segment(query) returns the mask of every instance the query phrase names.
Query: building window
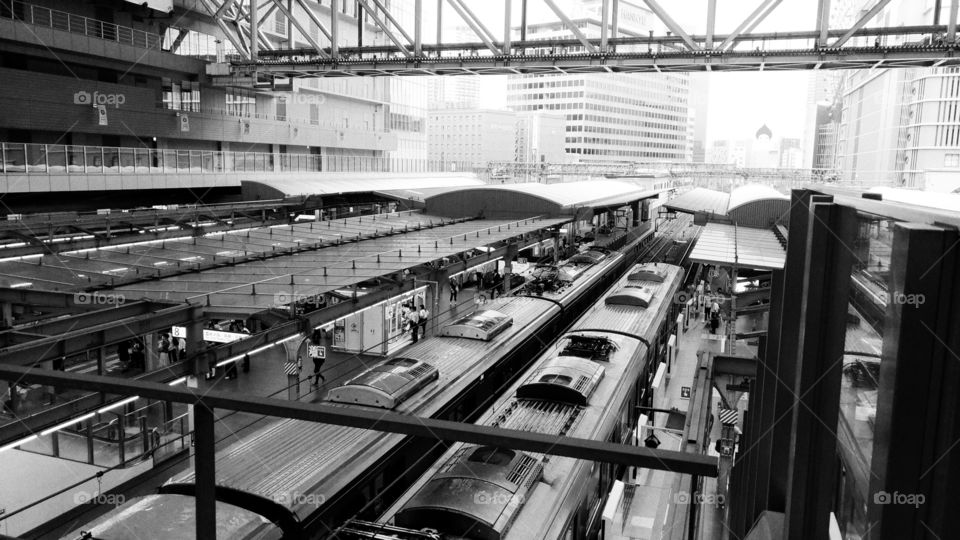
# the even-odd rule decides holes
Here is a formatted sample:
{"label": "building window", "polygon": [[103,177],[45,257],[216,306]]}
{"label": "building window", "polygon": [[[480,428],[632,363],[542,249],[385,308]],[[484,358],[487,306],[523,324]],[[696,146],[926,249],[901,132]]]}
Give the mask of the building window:
{"label": "building window", "polygon": [[287,21],[285,16],[282,12],[278,11],[276,13],[274,29],[277,34],[285,35],[286,31]]}
{"label": "building window", "polygon": [[287,119],[287,97],[278,97],[276,104],[276,114],[277,120],[284,121]]}
{"label": "building window", "polygon": [[956,168],[960,167],[960,153],[945,153],[944,166],[946,167]]}
{"label": "building window", "polygon": [[162,100],[165,108],[173,110],[189,111],[198,112],[200,109],[200,95],[199,84],[191,81],[173,81],[165,77],[162,81]]}
{"label": "building window", "polygon": [[254,93],[250,90],[233,88],[227,88],[226,93],[226,113],[230,115],[241,116],[252,116],[256,114],[256,98]]}

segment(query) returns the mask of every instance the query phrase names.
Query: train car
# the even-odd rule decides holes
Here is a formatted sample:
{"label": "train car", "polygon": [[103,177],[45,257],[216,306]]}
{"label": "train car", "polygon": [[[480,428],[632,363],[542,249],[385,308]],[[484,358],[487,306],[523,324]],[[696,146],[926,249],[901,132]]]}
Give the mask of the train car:
{"label": "train car", "polygon": [[[217,452],[217,499],[267,517],[260,527],[249,527],[222,538],[258,538],[279,527],[282,538],[322,537],[351,517],[375,518],[418,477],[446,448],[439,442],[360,429],[285,419],[276,421]],[[537,297],[515,296],[496,299],[443,326],[438,335],[408,346],[329,393],[329,404],[345,407],[376,407],[419,416],[473,422],[533,360],[542,348],[626,270],[636,256],[636,247],[649,241],[650,231],[619,252],[612,252],[585,271],[571,284],[556,292]],[[160,496],[193,496],[194,476],[192,469],[160,487]],[[116,524],[120,513],[130,523],[144,517],[120,507],[82,529],[96,533],[95,538],[114,538],[99,534],[104,523]],[[64,538],[81,538],[79,532]]]}
{"label": "train car", "polygon": [[[638,407],[652,404],[651,382],[665,353],[665,345],[674,328],[678,305],[674,300],[683,280],[683,269],[673,265],[650,263],[637,266],[603,297],[548,349],[493,407],[483,414],[478,424],[549,434],[637,445]],[[625,467],[480,445],[455,443],[377,522],[351,521],[337,534],[342,538],[380,538],[415,539],[427,534],[446,539],[518,540],[595,538],[602,524],[602,509],[613,482],[624,475]]]}

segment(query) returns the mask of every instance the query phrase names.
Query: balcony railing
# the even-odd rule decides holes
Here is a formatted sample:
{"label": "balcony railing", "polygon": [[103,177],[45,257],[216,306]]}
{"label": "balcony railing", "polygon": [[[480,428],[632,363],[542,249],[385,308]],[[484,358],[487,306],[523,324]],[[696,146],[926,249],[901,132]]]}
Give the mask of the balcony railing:
{"label": "balcony railing", "polygon": [[12,19],[26,23],[60,30],[138,47],[159,49],[161,41],[159,35],[62,11],[47,8],[15,0],[6,0],[0,3],[0,18]]}
{"label": "balcony railing", "polygon": [[0,143],[0,173],[37,175],[56,174],[210,174],[241,172],[472,172],[472,165],[460,162],[366,156],[187,150],[171,150],[140,148],[18,143]]}

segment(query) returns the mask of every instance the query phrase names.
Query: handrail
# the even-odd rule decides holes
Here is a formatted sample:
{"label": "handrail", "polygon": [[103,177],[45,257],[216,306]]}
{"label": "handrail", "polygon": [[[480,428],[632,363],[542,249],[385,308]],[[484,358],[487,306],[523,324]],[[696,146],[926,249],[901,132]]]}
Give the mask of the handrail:
{"label": "handrail", "polygon": [[161,36],[141,30],[54,9],[15,0],[0,5],[0,18],[10,19],[55,29],[144,48],[159,49],[161,42]]}
{"label": "handrail", "polygon": [[439,160],[397,158],[385,156],[223,151],[175,149],[157,149],[138,147],[119,147],[0,142],[0,174],[130,174],[135,173],[166,174],[217,174],[241,172],[472,172],[473,163]]}

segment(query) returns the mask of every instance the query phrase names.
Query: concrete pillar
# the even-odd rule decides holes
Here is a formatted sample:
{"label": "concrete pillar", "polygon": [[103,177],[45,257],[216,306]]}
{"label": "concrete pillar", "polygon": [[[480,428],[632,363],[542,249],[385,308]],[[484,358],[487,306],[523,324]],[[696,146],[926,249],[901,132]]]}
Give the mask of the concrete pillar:
{"label": "concrete pillar", "polygon": [[0,306],[0,310],[2,310],[2,320],[0,320],[0,327],[8,328],[13,326],[13,315],[12,304],[8,302],[3,302]]}
{"label": "concrete pillar", "polygon": [[307,337],[302,337],[299,339],[292,339],[282,343],[286,354],[286,360],[284,366],[287,377],[288,385],[288,399],[294,401],[300,399],[300,376],[303,370],[303,362],[306,357]]}
{"label": "concrete pillar", "polygon": [[641,201],[637,200],[630,203],[630,207],[632,214],[632,220],[631,227],[634,228],[638,227],[640,224],[640,217]]}
{"label": "concrete pillar", "polygon": [[146,367],[145,372],[151,372],[160,368],[161,368],[158,350],[158,341],[156,333],[151,333],[141,337],[144,344],[145,363]]}

